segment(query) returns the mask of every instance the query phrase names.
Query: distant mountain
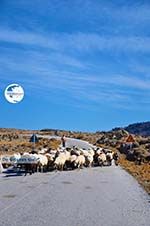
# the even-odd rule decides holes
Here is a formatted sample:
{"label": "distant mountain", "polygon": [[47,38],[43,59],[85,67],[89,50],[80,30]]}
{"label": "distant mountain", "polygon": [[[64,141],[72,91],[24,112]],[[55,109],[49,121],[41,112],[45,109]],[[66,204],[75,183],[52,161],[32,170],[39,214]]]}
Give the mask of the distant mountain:
{"label": "distant mountain", "polygon": [[137,123],[131,124],[124,128],[124,129],[130,133],[138,135],[146,136],[150,136],[150,123],[149,121],[147,122]]}

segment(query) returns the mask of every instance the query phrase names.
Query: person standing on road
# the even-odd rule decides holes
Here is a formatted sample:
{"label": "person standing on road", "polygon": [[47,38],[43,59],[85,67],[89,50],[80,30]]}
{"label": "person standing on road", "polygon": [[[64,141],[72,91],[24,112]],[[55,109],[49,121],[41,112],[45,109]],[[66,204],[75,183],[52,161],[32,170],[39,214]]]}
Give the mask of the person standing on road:
{"label": "person standing on road", "polygon": [[61,139],[62,143],[62,147],[65,147],[66,145],[66,139],[64,134]]}

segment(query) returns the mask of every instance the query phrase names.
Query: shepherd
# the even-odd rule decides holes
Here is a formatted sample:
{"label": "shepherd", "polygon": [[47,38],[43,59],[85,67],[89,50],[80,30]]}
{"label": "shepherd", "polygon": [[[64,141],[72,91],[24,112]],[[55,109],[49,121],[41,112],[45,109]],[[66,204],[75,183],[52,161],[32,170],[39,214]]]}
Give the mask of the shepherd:
{"label": "shepherd", "polygon": [[64,134],[61,138],[62,143],[62,147],[65,147],[66,145],[66,139]]}

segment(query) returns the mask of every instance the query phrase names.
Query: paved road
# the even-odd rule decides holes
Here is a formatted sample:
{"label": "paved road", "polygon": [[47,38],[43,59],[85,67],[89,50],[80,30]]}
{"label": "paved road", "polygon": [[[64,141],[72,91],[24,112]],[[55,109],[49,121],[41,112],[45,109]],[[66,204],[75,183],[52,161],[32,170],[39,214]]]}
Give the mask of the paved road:
{"label": "paved road", "polygon": [[92,145],[85,141],[80,140],[71,138],[66,138],[66,146],[69,147],[78,146],[76,147],[87,149],[91,147],[92,147]]}
{"label": "paved road", "polygon": [[119,167],[112,166],[102,168],[98,167],[79,170],[58,172],[51,172],[42,174],[38,173],[30,176],[15,176],[12,174],[0,174],[0,226],[64,226],[148,226],[150,221],[150,201],[148,196],[133,178],[127,173]]}

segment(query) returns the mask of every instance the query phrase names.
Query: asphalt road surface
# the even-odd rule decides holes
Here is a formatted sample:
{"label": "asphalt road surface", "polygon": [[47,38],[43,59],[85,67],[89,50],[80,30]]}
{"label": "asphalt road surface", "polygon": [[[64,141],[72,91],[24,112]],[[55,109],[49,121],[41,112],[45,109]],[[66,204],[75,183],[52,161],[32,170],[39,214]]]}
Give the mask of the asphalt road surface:
{"label": "asphalt road surface", "polygon": [[80,148],[88,149],[88,148],[92,147],[92,145],[85,141],[80,140],[71,138],[66,138],[66,147],[71,147],[76,146]]}
{"label": "asphalt road surface", "polygon": [[24,175],[18,176],[12,173],[6,173],[0,174],[0,226],[81,226],[150,226],[150,201],[149,197],[139,185],[133,177],[119,167],[113,166],[110,167],[103,167],[87,168],[80,170],[58,172],[38,173],[32,175],[22,176]]}

